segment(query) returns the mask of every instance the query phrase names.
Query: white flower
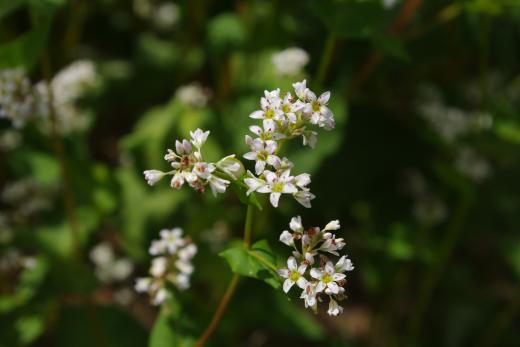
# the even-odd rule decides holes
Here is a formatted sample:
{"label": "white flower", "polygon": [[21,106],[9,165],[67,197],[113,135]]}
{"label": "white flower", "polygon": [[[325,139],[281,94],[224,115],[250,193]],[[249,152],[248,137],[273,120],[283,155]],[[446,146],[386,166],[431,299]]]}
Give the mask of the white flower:
{"label": "white flower", "polygon": [[336,271],[340,273],[347,272],[345,271],[350,271],[354,270],[354,267],[352,261],[344,255],[338,261],[335,266]]}
{"label": "white flower", "polygon": [[309,61],[309,56],[306,51],[300,48],[295,47],[291,47],[277,53],[273,54],[272,59],[273,64],[277,72],[282,75],[295,75],[301,72],[303,68]]}
{"label": "white flower", "polygon": [[249,188],[249,193],[252,191],[256,191],[260,193],[270,193],[270,201],[273,207],[277,208],[279,199],[282,193],[287,194],[295,194],[299,191],[293,183],[294,177],[290,176],[290,170],[285,171],[279,175],[271,171],[266,170],[262,173],[266,180],[261,180],[254,178],[249,178],[244,181]]}
{"label": "white flower", "polygon": [[323,269],[319,269],[315,268],[311,269],[310,274],[311,276],[319,281],[317,285],[316,290],[318,293],[323,291],[329,295],[334,294],[338,294],[343,292],[343,288],[338,285],[337,281],[343,280],[347,276],[344,274],[335,272],[335,268],[332,263],[333,262],[328,261]]}
{"label": "white flower", "polygon": [[246,134],[246,142],[250,147],[251,151],[243,155],[244,158],[250,160],[255,160],[255,171],[257,175],[263,174],[266,164],[268,164],[273,166],[281,160],[275,155],[277,147],[277,143],[274,141],[268,140],[264,142],[259,139],[253,139]]}
{"label": "white flower", "polygon": [[337,250],[341,250],[345,245],[344,240],[343,238],[336,238],[335,234],[329,233],[324,233],[322,238],[326,241],[321,245],[320,250],[336,255],[339,255],[337,251]]}
{"label": "white flower", "polygon": [[[279,140],[285,137],[284,135],[276,132],[277,128],[275,121],[272,119],[264,119],[262,123],[263,127],[258,126],[254,125],[249,127],[250,131],[258,136],[260,140],[264,141],[269,140]],[[246,144],[250,145],[249,144],[247,138],[246,134]]]}
{"label": "white flower", "polygon": [[301,233],[303,232],[303,227],[300,215],[292,218],[289,225],[290,227],[294,232]]}
{"label": "white flower", "polygon": [[331,297],[330,296],[329,307],[327,313],[332,316],[336,316],[343,312],[343,307],[342,307]]}
{"label": "white flower", "polygon": [[210,132],[211,131],[205,131],[205,132],[200,129],[196,129],[194,132],[190,131],[190,135],[192,139],[191,141],[193,145],[199,149],[201,148],[201,147],[206,141]]}
{"label": "white flower", "polygon": [[143,293],[148,292],[152,283],[152,278],[148,277],[143,277],[145,278],[137,278],[134,287],[137,292]]}
{"label": "white flower", "polygon": [[197,251],[197,247],[195,244],[191,243],[186,246],[182,248],[178,251],[178,258],[184,261],[188,261],[190,260],[196,255]]}
{"label": "white flower", "polygon": [[154,9],[154,13],[150,19],[153,20],[153,24],[160,30],[168,30],[172,29],[179,20],[180,15],[179,6],[173,3],[166,2],[160,4]]}
{"label": "white flower", "polygon": [[161,171],[157,170],[148,170],[144,171],[145,178],[150,186],[154,186],[153,185],[164,177],[165,173]]}
{"label": "white flower", "polygon": [[124,259],[119,259],[115,261],[112,265],[112,276],[114,280],[118,281],[122,281],[126,279],[132,273],[134,265],[133,264],[129,259],[123,258]]}
{"label": "white flower", "polygon": [[316,147],[317,139],[317,132],[313,131],[304,131],[302,134],[303,142],[303,146],[307,145],[313,149]]}
{"label": "white flower", "polygon": [[325,127],[327,129],[333,128],[334,124],[332,113],[327,106],[327,104],[330,98],[330,92],[325,92],[321,94],[319,98],[317,98],[313,91],[308,90],[306,95],[309,103],[306,105],[305,110],[306,113],[310,114],[310,120],[312,124],[317,124],[321,127]]}
{"label": "white flower", "polygon": [[100,266],[112,263],[114,261],[115,257],[112,247],[107,243],[100,243],[93,248],[90,253],[90,258],[92,262],[99,266]]}
{"label": "white flower", "polygon": [[307,284],[304,288],[300,296],[301,299],[304,299],[305,307],[308,308],[308,307],[315,308],[317,303],[317,299],[316,296],[317,294],[316,289],[316,285],[315,285],[311,283],[307,283]]}
{"label": "white flower", "polygon": [[165,247],[168,251],[171,254],[175,253],[178,249],[186,244],[186,240],[182,238],[182,229],[178,228],[175,228],[171,230],[164,229],[160,231],[160,237],[164,243]]}
{"label": "white flower", "polygon": [[192,107],[200,108],[205,107],[210,97],[210,92],[202,87],[196,83],[193,83],[188,85],[182,86],[177,89],[175,96],[179,101],[185,105]]}
{"label": "white flower", "polygon": [[153,294],[152,299],[152,303],[157,306],[160,305],[165,302],[169,295],[168,291],[164,288],[160,288]]}
{"label": "white flower", "polygon": [[305,288],[307,281],[303,276],[306,270],[307,266],[306,264],[301,264],[299,267],[296,260],[294,257],[290,257],[287,262],[288,269],[281,269],[277,271],[280,276],[286,279],[283,284],[283,290],[287,293],[291,288],[296,283],[301,289]]}
{"label": "white flower", "polygon": [[289,246],[293,246],[294,244],[294,239],[292,234],[286,230],[284,230],[280,236],[279,240],[283,243]]}
{"label": "white flower", "polygon": [[276,96],[276,91],[271,93],[266,91],[264,92],[270,97],[262,97],[260,102],[261,110],[257,110],[250,114],[250,118],[257,119],[262,119],[266,120],[270,119],[279,120],[283,116],[283,112],[279,108],[282,102],[279,96],[279,89],[278,92],[278,96]]}
{"label": "white flower", "polygon": [[226,191],[227,187],[230,183],[230,181],[220,178],[214,175],[211,175],[208,179],[209,184],[211,189],[214,196],[217,196],[218,193],[223,193]]}
{"label": "white flower", "polygon": [[397,0],[382,0],[383,5],[385,9],[392,9],[396,4]]}
{"label": "white flower", "polygon": [[300,100],[305,101],[307,100],[308,94],[311,91],[307,88],[306,84],[306,80],[305,79],[302,81],[293,83],[293,87],[296,95]]}
{"label": "white flower", "polygon": [[27,77],[23,69],[19,68],[14,69],[4,70],[0,71],[0,118],[6,118],[10,120],[15,128],[22,128],[31,118],[35,117],[35,103],[34,92],[31,86],[31,82]]}
{"label": "white flower", "polygon": [[152,260],[152,264],[150,269],[150,273],[155,277],[160,277],[164,275],[167,270],[168,264],[168,259],[165,257],[157,257]]}
{"label": "white flower", "polygon": [[307,208],[311,208],[311,203],[310,201],[314,199],[315,195],[311,193],[308,189],[304,189],[297,192],[294,196],[297,201],[302,205]]}
{"label": "white flower", "polygon": [[334,220],[330,222],[329,222],[322,231],[338,230],[340,227],[340,225],[339,220]]}

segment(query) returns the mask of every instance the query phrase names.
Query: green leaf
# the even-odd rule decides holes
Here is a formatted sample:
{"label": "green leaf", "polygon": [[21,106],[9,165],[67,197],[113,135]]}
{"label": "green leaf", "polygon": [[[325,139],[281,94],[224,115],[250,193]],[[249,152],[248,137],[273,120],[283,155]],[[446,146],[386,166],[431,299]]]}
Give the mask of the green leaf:
{"label": "green leaf", "polygon": [[385,54],[403,61],[410,61],[410,58],[402,42],[397,38],[393,36],[381,34],[375,34],[373,37],[373,44],[380,50]]}
{"label": "green leaf", "polygon": [[178,345],[178,336],[171,319],[171,315],[164,307],[160,313],[151,331],[149,342],[149,347],[169,347]]}
{"label": "green leaf", "polygon": [[231,267],[232,271],[243,276],[254,278],[264,281],[275,288],[280,288],[280,279],[276,271],[276,260],[274,255],[266,240],[257,241],[250,249],[246,249],[245,245],[241,244],[223,251],[219,255],[225,258]]}
{"label": "green leaf", "polygon": [[242,179],[239,179],[231,182],[231,187],[233,191],[241,202],[245,204],[254,206],[260,210],[262,210],[262,205],[257,198],[256,194],[254,192],[248,195],[246,193],[248,189],[246,185],[244,184]]}

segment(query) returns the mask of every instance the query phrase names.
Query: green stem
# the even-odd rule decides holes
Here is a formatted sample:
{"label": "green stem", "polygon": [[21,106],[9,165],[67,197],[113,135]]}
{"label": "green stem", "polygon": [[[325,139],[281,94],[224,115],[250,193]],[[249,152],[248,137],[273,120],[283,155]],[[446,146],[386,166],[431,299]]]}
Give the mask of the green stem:
{"label": "green stem", "polygon": [[244,235],[243,239],[244,245],[248,248],[250,248],[251,243],[252,225],[253,220],[254,208],[252,205],[248,205],[246,214],[246,218],[244,228]]}
{"label": "green stem", "polygon": [[[217,328],[228,305],[230,300],[235,293],[239,278],[239,274],[234,274],[224,294],[221,299],[209,325],[199,339],[195,343],[194,347],[202,347],[212,335],[216,328]],[[251,244],[253,215],[254,213],[254,206],[248,204],[245,221],[243,241],[245,246],[249,249]]]}
{"label": "green stem", "polygon": [[315,81],[316,85],[321,86],[326,78],[327,72],[331,63],[334,50],[336,41],[335,35],[330,31],[326,40],[325,45],[318,69],[316,74]]}

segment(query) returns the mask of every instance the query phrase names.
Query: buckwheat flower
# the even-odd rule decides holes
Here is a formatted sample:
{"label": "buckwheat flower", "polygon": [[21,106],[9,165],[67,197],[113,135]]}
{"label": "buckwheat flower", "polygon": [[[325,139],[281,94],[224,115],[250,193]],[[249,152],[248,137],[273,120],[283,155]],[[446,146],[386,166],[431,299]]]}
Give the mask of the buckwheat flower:
{"label": "buckwheat flower", "polygon": [[311,208],[311,202],[315,197],[315,195],[311,193],[308,189],[303,189],[294,194],[295,199],[302,205],[307,208]]}
{"label": "buckwheat flower", "polygon": [[137,279],[135,286],[136,291],[148,293],[151,299],[152,304],[156,305],[160,305],[170,296],[170,292],[166,289],[169,282],[179,290],[184,290],[190,287],[190,277],[194,270],[192,260],[197,252],[197,246],[192,243],[190,239],[182,236],[182,229],[176,228],[170,230],[166,229],[161,230],[160,234],[161,238],[153,241],[149,251],[153,255],[160,255],[153,258],[149,273],[150,277],[146,277]]}
{"label": "buckwheat flower", "polygon": [[295,91],[296,96],[301,100],[303,101],[307,101],[308,95],[309,91],[310,93],[309,87],[308,89],[306,85],[306,81],[305,79],[302,81],[293,83],[293,87]]}
{"label": "buckwheat flower", "polygon": [[342,307],[331,297],[330,296],[329,306],[327,312],[328,314],[332,316],[336,316],[343,312],[343,307]]}
{"label": "buckwheat flower", "polygon": [[386,9],[390,9],[394,8],[397,2],[397,0],[382,0],[383,6]]}
{"label": "buckwheat flower", "polygon": [[316,146],[317,140],[317,132],[313,131],[304,131],[302,134],[303,141],[303,145],[311,147],[313,150]]}
{"label": "buckwheat flower", "polygon": [[336,271],[340,273],[344,273],[345,272],[354,270],[354,266],[351,260],[345,255],[343,255],[338,261],[335,266]]}
{"label": "buckwheat flower", "polygon": [[279,97],[273,96],[273,94],[266,91],[265,93],[270,96],[270,100],[266,97],[262,97],[260,102],[261,110],[253,111],[249,116],[250,118],[257,119],[262,119],[266,120],[270,119],[279,120],[283,116],[283,112],[279,108],[281,101]]}
{"label": "buckwheat flower", "polygon": [[112,247],[107,243],[100,243],[93,248],[90,253],[90,258],[95,264],[100,265],[105,265],[113,262],[115,257]]}
{"label": "buckwheat flower", "polygon": [[214,175],[211,175],[208,179],[209,184],[211,189],[214,196],[217,196],[218,193],[225,193],[227,187],[230,183],[230,181],[220,178]]}
{"label": "buckwheat flower", "polygon": [[487,178],[492,172],[491,166],[487,160],[480,156],[473,150],[467,147],[462,147],[459,151],[455,160],[455,166],[458,171],[464,175],[465,175],[477,182],[481,182]]}
{"label": "buckwheat flower", "polygon": [[190,135],[192,139],[191,142],[199,151],[202,146],[206,141],[210,132],[208,131],[202,131],[201,129],[197,129],[194,131],[190,131]]}
{"label": "buckwheat flower", "polygon": [[290,257],[287,262],[288,269],[282,269],[278,270],[278,274],[282,277],[286,279],[283,284],[283,290],[287,293],[291,288],[295,284],[302,289],[306,287],[307,281],[303,276],[307,268],[307,264],[301,264],[299,267],[296,260],[294,257]]}
{"label": "buckwheat flower", "polygon": [[36,111],[35,104],[34,92],[30,81],[27,77],[23,69],[19,68],[14,69],[2,70],[0,72],[0,118],[5,118],[9,119],[15,128],[21,128],[30,120],[36,116],[35,111]]}
{"label": "buckwheat flower", "polygon": [[246,142],[250,147],[251,151],[243,155],[244,158],[250,160],[255,160],[255,171],[258,176],[264,171],[266,164],[274,166],[281,159],[275,155],[277,148],[277,143],[274,141],[268,140],[264,142],[259,139],[253,139],[246,134]]}
{"label": "buckwheat flower", "polygon": [[95,265],[95,270],[94,272],[99,281],[106,283],[111,283],[121,281],[123,281],[129,277],[133,270],[134,265],[128,258],[117,258],[115,254],[114,250],[110,244],[106,242],[104,242],[95,246],[90,253],[90,258]]}
{"label": "buckwheat flower", "polygon": [[150,274],[151,274],[155,277],[160,277],[165,274],[168,264],[168,260],[167,258],[162,256],[163,257],[157,257],[152,260],[152,264],[150,270]]}
{"label": "buckwheat flower", "polygon": [[[285,137],[284,135],[277,132],[277,127],[275,121],[272,119],[263,119],[263,127],[258,126],[254,125],[249,127],[250,131],[258,136],[259,139],[263,141],[272,140],[279,140]],[[248,141],[246,137],[246,144]]]}
{"label": "buckwheat flower", "polygon": [[178,23],[180,16],[180,11],[178,5],[174,4],[175,3],[164,2],[155,7],[153,11],[153,14],[150,18],[157,29],[166,31],[171,29]]}
{"label": "buckwheat flower", "polygon": [[295,231],[293,232],[302,233],[303,231],[303,227],[300,215],[292,218],[289,225],[291,230]]}
{"label": "buckwheat flower", "polygon": [[279,240],[283,243],[289,246],[293,246],[294,244],[294,239],[293,234],[292,234],[286,230],[284,230],[280,236]]}
{"label": "buckwheat flower", "polygon": [[191,84],[179,87],[175,93],[175,97],[184,105],[196,108],[201,108],[205,106],[209,100],[211,95],[210,91],[202,87],[196,83]]}
{"label": "buckwheat flower", "polygon": [[311,120],[310,118],[312,124],[318,124],[322,127],[323,120],[331,114],[330,109],[326,106],[330,98],[330,92],[325,92],[321,94],[318,98],[310,89],[307,93],[307,97],[308,103],[305,108],[305,112],[311,114]]}
{"label": "buckwheat flower", "polygon": [[167,251],[171,254],[175,253],[178,249],[186,244],[186,240],[182,238],[182,229],[178,228],[171,229],[173,230],[164,229],[160,231],[160,236],[162,240],[165,244]]}
{"label": "buckwheat flower", "polygon": [[280,109],[282,111],[286,121],[293,124],[297,122],[298,117],[297,116],[297,112],[302,111],[305,107],[305,103],[299,100],[295,101],[291,93],[287,92],[284,97]]}
{"label": "buckwheat flower", "polygon": [[324,231],[337,230],[341,227],[340,226],[339,220],[333,220],[327,224],[323,230]]}
{"label": "buckwheat flower", "polygon": [[274,66],[276,71],[281,75],[286,75],[291,76],[296,75],[301,72],[304,67],[309,61],[309,57],[308,53],[304,50],[300,48],[295,47],[291,47],[274,54],[273,54],[272,58],[272,62]]}
{"label": "buckwheat flower", "polygon": [[345,245],[343,238],[336,238],[335,234],[329,233],[324,233],[322,238],[326,241],[321,245],[320,250],[336,255],[339,255],[337,251],[337,250],[341,250]]}
{"label": "buckwheat flower", "polygon": [[340,287],[337,282],[343,280],[346,276],[345,274],[336,272],[334,265],[329,260],[326,264],[323,270],[317,269],[315,268],[311,269],[310,274],[315,279],[319,280],[316,289],[317,292],[321,292],[323,291],[327,294],[339,294],[343,288],[340,289]]}
{"label": "buckwheat flower", "polygon": [[244,181],[249,188],[260,193],[270,193],[270,201],[273,207],[278,207],[279,198],[280,198],[282,194],[295,194],[299,191],[293,183],[294,177],[290,175],[290,171],[288,170],[284,172],[279,175],[271,171],[266,170],[262,173],[265,179],[260,181],[252,179],[247,179]]}
{"label": "buckwheat flower", "polygon": [[307,308],[312,308],[315,312],[317,308],[317,298],[316,285],[308,282],[305,287],[300,296],[300,298],[304,300],[305,306]]}
{"label": "buckwheat flower", "polygon": [[148,170],[144,171],[145,178],[147,182],[150,186],[152,186],[163,178],[165,174],[164,172],[157,170]]}

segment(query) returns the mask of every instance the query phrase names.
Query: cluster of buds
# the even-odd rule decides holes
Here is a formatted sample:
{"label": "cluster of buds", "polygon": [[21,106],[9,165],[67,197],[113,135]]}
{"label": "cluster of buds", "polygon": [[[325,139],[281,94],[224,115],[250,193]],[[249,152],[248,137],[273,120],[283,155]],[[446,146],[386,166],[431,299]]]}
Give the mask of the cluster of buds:
{"label": "cluster of buds", "polygon": [[177,140],[175,144],[176,150],[168,149],[164,159],[170,163],[173,170],[166,172],[155,170],[147,170],[143,172],[149,185],[153,185],[167,174],[173,176],[170,182],[172,188],[179,189],[186,183],[195,190],[202,193],[209,184],[214,195],[225,192],[230,181],[218,176],[224,176],[231,179],[236,179],[242,175],[244,170],[242,164],[231,155],[226,157],[215,163],[209,163],[204,161],[202,156],[201,147],[206,141],[210,131],[197,130],[190,132],[191,140],[189,141],[185,139],[181,141]]}
{"label": "cluster of buds", "polygon": [[15,128],[22,128],[31,118],[35,116],[35,95],[30,81],[23,70],[19,68],[13,69],[0,71],[0,118],[5,118],[10,120]]}
{"label": "cluster of buds", "polygon": [[[278,274],[284,279],[283,290],[287,293],[295,284],[302,290],[300,298],[304,300],[305,307],[317,312],[318,302],[323,302],[323,297],[328,296],[329,300],[328,314],[336,316],[344,310],[337,302],[346,298],[345,292],[346,278],[345,272],[352,271],[354,267],[350,259],[345,255],[340,256],[339,252],[345,245],[343,238],[338,238],[331,232],[340,228],[339,220],[331,221],[322,229],[315,227],[304,230],[300,216],[292,218],[290,225],[291,232],[284,230],[280,236],[280,242],[294,248],[293,255],[287,260],[287,268],[278,270]],[[331,256],[340,257],[335,263],[331,260]]]}
{"label": "cluster of buds", "polygon": [[160,305],[168,298],[169,294],[167,287],[168,284],[172,285],[179,290],[184,290],[189,288],[190,284],[190,277],[194,270],[192,263],[193,258],[197,252],[197,246],[188,238],[183,236],[183,231],[179,228],[175,228],[171,230],[164,229],[160,231],[160,240],[153,240],[148,252],[154,257],[149,272],[150,276],[137,279],[135,286],[136,292],[147,293],[150,295],[152,304],[156,305]]}
{"label": "cluster of buds", "polygon": [[293,177],[290,172],[294,164],[286,158],[281,159],[277,154],[282,142],[302,136],[304,144],[314,148],[317,140],[317,133],[306,128],[312,124],[328,130],[334,129],[334,117],[332,111],[326,106],[330,97],[330,92],[325,92],[319,97],[306,86],[306,80],[293,84],[295,96],[288,92],[283,96],[280,95],[280,88],[273,91],[266,91],[260,101],[261,109],[252,113],[249,117],[262,121],[262,126],[254,125],[249,129],[257,137],[245,136],[245,141],[251,151],[245,154],[243,158],[255,161],[255,174],[248,172],[248,177],[244,181],[249,188],[248,192],[270,193],[270,202],[276,208],[281,194],[292,194],[298,202],[307,208],[311,207],[310,201],[315,197],[307,186],[310,182],[310,175],[305,173]]}

